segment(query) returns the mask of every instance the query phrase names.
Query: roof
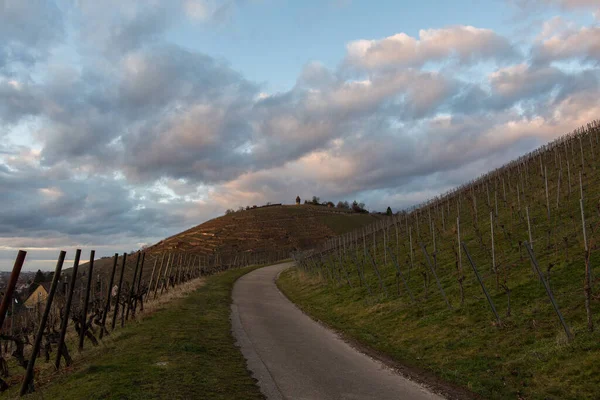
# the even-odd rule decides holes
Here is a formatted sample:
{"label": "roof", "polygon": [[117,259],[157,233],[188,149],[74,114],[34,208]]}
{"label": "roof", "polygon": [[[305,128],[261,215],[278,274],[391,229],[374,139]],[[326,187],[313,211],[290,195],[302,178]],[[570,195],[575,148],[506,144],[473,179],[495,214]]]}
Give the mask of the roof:
{"label": "roof", "polygon": [[51,286],[51,282],[43,282],[39,284],[44,288],[47,293],[51,292],[50,291]]}
{"label": "roof", "polygon": [[46,292],[48,294],[50,291],[51,282],[43,282],[38,284],[33,292],[29,295],[25,301],[26,302],[34,295],[35,291],[36,290],[40,287],[38,286],[42,286]]}

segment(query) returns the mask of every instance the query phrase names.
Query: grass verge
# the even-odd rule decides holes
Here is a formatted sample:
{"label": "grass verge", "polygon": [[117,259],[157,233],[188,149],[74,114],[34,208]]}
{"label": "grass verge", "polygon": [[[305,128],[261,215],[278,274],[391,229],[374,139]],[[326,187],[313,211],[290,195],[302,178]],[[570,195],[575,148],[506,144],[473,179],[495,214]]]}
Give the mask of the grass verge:
{"label": "grass verge", "polygon": [[187,296],[165,305],[137,324],[132,324],[116,332],[114,336],[76,366],[73,372],[56,378],[28,398],[61,399],[216,399],[263,399],[262,395],[246,367],[246,363],[231,333],[230,315],[231,291],[235,280],[258,266],[229,271],[208,277],[204,285]]}
{"label": "grass verge", "polygon": [[600,360],[600,346],[595,335],[584,331],[579,331],[577,340],[570,344],[565,343],[560,331],[550,338],[540,332],[532,334],[536,327],[514,325],[498,330],[485,315],[489,313],[484,304],[457,311],[444,310],[425,314],[416,307],[412,310],[401,303],[399,299],[382,302],[372,298],[367,301],[357,289],[325,283],[315,276],[294,268],[284,271],[277,282],[282,291],[308,314],[330,326],[352,340],[390,358],[395,362],[422,370],[467,389],[487,399],[521,398],[532,399],[600,399],[600,384],[597,365]]}

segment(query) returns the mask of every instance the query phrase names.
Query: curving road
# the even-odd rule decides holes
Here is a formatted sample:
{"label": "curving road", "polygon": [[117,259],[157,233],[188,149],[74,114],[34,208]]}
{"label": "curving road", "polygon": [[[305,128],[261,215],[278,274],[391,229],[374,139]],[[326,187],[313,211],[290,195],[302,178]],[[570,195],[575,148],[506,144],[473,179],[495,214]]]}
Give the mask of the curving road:
{"label": "curving road", "polygon": [[415,383],[395,373],[380,363],[359,352],[340,339],[335,333],[312,320],[303,313],[280,292],[275,284],[276,275],[293,264],[281,264],[255,270],[239,279],[235,285],[233,292],[232,317],[233,331],[251,370],[261,389],[268,399],[304,399],[317,400],[340,399],[442,399]]}

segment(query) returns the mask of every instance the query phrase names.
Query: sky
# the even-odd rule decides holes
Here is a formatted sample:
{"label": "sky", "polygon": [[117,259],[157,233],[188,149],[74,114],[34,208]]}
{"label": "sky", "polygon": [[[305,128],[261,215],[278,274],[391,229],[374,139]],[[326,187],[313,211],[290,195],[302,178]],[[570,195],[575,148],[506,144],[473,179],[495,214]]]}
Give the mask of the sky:
{"label": "sky", "polygon": [[93,248],[100,257],[140,248],[242,206],[294,202],[295,197],[364,202],[369,210],[403,209],[427,200],[600,117],[600,6],[597,0],[381,1],[335,0],[306,1],[260,0],[55,0],[0,0],[0,270],[9,270],[19,249],[28,250],[25,270],[53,269],[60,250],[67,250],[68,265],[76,248],[82,248],[84,260]]}

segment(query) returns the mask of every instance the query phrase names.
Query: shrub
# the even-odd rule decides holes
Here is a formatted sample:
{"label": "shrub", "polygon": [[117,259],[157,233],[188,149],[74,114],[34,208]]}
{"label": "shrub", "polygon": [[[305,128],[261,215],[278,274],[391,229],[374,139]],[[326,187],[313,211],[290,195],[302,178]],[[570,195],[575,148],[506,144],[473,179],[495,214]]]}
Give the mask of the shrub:
{"label": "shrub", "polygon": [[342,209],[349,210],[350,208],[350,206],[348,202],[346,201],[339,201],[336,206],[338,209]]}
{"label": "shrub", "polygon": [[368,211],[364,209],[365,205],[364,203],[359,203],[355,200],[352,204],[352,210],[357,213],[367,213]]}

